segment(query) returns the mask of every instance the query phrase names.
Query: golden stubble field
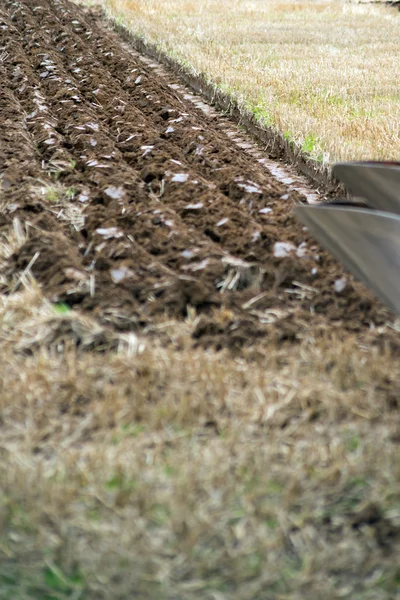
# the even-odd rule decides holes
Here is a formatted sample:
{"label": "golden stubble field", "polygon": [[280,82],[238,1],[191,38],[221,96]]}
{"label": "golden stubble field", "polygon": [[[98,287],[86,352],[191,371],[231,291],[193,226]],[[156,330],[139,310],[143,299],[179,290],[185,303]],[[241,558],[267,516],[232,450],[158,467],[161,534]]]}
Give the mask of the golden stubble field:
{"label": "golden stubble field", "polygon": [[223,3],[212,0],[205,1],[169,0],[160,3],[155,0],[104,0],[102,4],[112,18],[195,73],[203,75],[233,97],[244,110],[249,110],[264,125],[280,133],[299,150],[309,154],[323,167],[341,160],[367,159],[397,160],[400,152],[398,117],[399,92],[397,83],[400,73],[397,48],[400,31],[400,14],[397,8],[390,8],[375,2],[362,3],[345,0],[229,0]]}

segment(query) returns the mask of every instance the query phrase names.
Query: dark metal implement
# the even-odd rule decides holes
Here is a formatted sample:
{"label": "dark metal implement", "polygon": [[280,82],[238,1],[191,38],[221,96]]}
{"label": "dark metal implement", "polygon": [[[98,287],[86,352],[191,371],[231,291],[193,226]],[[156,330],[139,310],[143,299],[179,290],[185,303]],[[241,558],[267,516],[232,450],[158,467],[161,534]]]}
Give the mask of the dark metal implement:
{"label": "dark metal implement", "polygon": [[364,198],[369,206],[381,210],[400,214],[400,163],[376,162],[360,162],[338,163],[333,168],[333,175],[343,183],[346,187],[354,196]]}
{"label": "dark metal implement", "polygon": [[365,199],[365,205],[355,202],[322,203],[318,205],[300,205],[295,208],[296,215],[307,227],[312,235],[354,275],[365,284],[387,305],[400,316],[400,163],[355,162],[335,165],[333,172],[357,198]]}

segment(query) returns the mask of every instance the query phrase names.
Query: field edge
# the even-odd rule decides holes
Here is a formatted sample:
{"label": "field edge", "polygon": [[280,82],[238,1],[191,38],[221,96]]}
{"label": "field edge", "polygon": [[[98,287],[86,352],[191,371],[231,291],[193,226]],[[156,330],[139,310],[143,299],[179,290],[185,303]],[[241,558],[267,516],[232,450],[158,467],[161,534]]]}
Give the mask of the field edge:
{"label": "field edge", "polygon": [[[107,7],[96,5],[102,20],[120,36],[123,41],[130,44],[134,50],[155,60],[167,68],[195,93],[200,95],[209,103],[218,110],[229,116],[235,124],[240,126],[259,143],[263,144],[266,152],[273,158],[279,159],[293,166],[324,194],[333,197],[346,194],[346,189],[332,174],[332,165],[322,163],[314,159],[295,141],[286,139],[285,135],[275,127],[262,124],[251,111],[245,107],[232,95],[225,91],[203,73],[197,73],[193,67],[185,64],[155,44],[138,35],[123,22],[120,15],[115,14]],[[74,0],[77,5],[94,7],[85,0]]]}

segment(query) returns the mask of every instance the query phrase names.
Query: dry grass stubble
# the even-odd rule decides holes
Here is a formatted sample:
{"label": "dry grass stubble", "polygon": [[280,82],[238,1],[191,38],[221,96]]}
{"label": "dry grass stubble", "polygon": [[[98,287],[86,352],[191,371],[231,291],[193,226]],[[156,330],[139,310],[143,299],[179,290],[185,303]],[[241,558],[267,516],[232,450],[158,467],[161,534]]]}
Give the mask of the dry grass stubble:
{"label": "dry grass stubble", "polygon": [[396,160],[400,154],[398,119],[399,92],[397,83],[400,75],[397,47],[400,31],[400,12],[373,4],[360,4],[336,0],[272,0],[254,1],[230,0],[226,2],[207,1],[169,0],[161,3],[154,0],[102,0],[110,17],[196,73],[201,74],[233,97],[243,109],[249,109],[263,125],[278,131],[304,152],[323,164],[328,165],[341,160],[367,159]]}
{"label": "dry grass stubble", "polygon": [[0,318],[2,323],[0,388],[1,440],[1,527],[0,598],[129,598],[134,590],[137,598],[303,598],[393,598],[400,583],[397,562],[400,529],[398,444],[400,433],[397,417],[398,373],[393,360],[373,350],[355,348],[353,339],[327,339],[316,346],[314,339],[305,339],[300,346],[275,347],[258,363],[204,351],[176,352],[173,346],[188,347],[191,321],[170,328],[172,347],[101,337],[101,344],[94,343],[96,325],[73,313],[57,314],[26,274],[25,286],[1,301]]}

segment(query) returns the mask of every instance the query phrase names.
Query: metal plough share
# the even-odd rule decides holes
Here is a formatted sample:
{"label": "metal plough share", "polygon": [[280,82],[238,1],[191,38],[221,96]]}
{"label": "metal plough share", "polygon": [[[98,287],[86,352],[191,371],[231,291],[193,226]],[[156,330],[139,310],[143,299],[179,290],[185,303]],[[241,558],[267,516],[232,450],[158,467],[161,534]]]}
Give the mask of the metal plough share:
{"label": "metal plough share", "polygon": [[333,174],[344,183],[354,197],[354,201],[343,201],[310,205],[301,205],[295,208],[296,215],[308,228],[311,234],[345,266],[355,276],[365,284],[388,306],[400,316],[400,163],[392,162],[374,162],[353,162],[336,164],[333,169]]}

